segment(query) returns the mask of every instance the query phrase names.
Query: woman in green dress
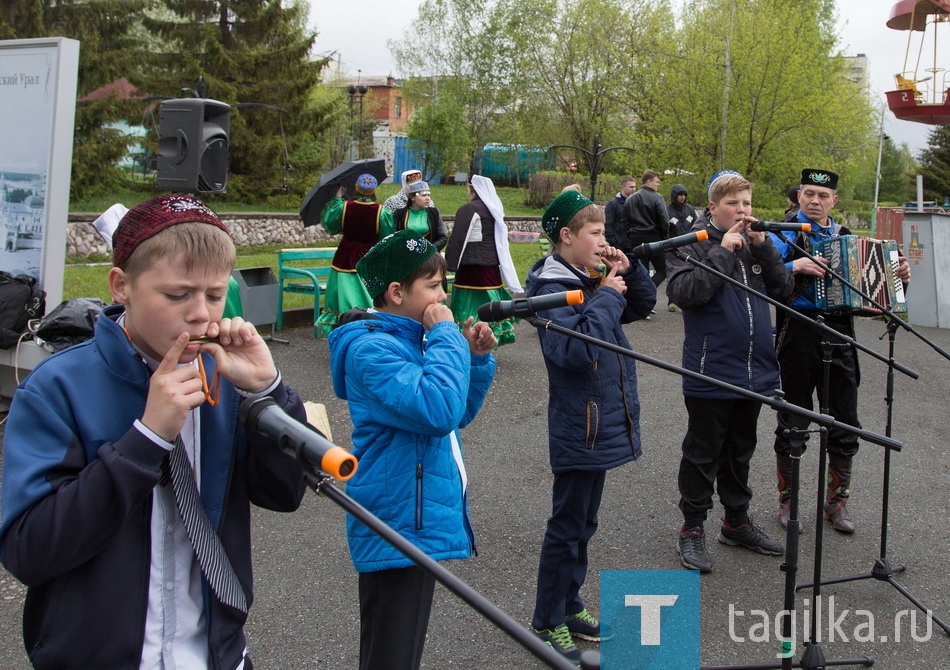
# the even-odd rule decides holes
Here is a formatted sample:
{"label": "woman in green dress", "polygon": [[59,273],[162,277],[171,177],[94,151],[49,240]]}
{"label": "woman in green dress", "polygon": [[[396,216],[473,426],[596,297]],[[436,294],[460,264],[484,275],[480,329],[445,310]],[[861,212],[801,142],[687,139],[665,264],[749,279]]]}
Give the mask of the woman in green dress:
{"label": "woman in green dress", "polygon": [[439,210],[431,205],[431,193],[428,184],[424,181],[416,181],[409,184],[408,191],[408,206],[396,210],[393,215],[396,231],[408,228],[418,233],[435,246],[440,251],[445,247],[448,239],[447,230]]}
{"label": "woman in green dress", "polygon": [[336,196],[327,204],[322,216],[322,224],[328,234],[343,234],[332,262],[326,290],[324,307],[316,323],[321,338],[326,339],[339,321],[340,315],[353,308],[369,309],[373,302],[355,270],[356,264],[378,240],[394,232],[392,213],[376,202],[377,181],[372,175],[363,174],[356,180],[356,198],[344,201],[345,187],[341,186]]}
{"label": "woman in green dress", "polygon": [[[477,308],[490,301],[512,299],[512,293],[523,293],[508,247],[508,230],[504,220],[504,211],[491,179],[474,174],[468,187],[469,202],[462,206],[456,214],[452,235],[446,248],[446,258],[449,269],[456,273],[450,305],[456,322],[462,325],[470,316],[478,321]],[[515,341],[514,318],[489,323],[500,346]]]}

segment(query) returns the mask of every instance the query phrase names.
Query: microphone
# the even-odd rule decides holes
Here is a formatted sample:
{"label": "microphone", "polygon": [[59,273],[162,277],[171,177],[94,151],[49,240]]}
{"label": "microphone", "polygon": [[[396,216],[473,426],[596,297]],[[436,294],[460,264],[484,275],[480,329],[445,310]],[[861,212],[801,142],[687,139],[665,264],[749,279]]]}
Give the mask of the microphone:
{"label": "microphone", "polygon": [[584,298],[582,289],[503,301],[491,301],[480,306],[477,311],[479,321],[492,322],[512,317],[521,318],[532,316],[538,312],[570,305],[583,304]]}
{"label": "microphone", "polygon": [[782,231],[803,232],[808,232],[812,229],[810,223],[793,222],[785,223],[761,221],[754,221],[749,226],[752,231],[761,232],[778,232]]}
{"label": "microphone", "polygon": [[275,439],[283,450],[291,453],[299,460],[329,474],[342,481],[349,479],[357,470],[357,459],[341,447],[334,445],[322,435],[289,415],[270,396],[252,400],[247,400],[242,403],[239,410],[239,417],[248,429],[261,433]]}
{"label": "microphone", "polygon": [[706,230],[701,230],[655,242],[641,244],[633,248],[630,255],[636,258],[640,259],[653,256],[654,254],[672,251],[677,248],[708,239],[708,234]]}

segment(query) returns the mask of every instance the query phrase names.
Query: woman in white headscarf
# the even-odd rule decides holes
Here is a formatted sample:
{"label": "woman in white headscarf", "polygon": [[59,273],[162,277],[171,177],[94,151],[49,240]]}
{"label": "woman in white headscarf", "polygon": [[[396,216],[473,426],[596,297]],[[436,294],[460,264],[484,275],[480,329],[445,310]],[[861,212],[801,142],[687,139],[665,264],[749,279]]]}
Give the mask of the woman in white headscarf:
{"label": "woman in white headscarf", "polygon": [[[477,320],[477,309],[489,301],[512,299],[512,293],[523,293],[510,253],[508,243],[508,230],[504,220],[503,206],[490,179],[474,174],[468,186],[469,201],[456,212],[453,231],[445,251],[448,268],[456,274],[452,291],[451,308],[456,322],[462,325],[470,316]],[[515,342],[514,318],[489,323],[500,345]]]}
{"label": "woman in white headscarf", "polygon": [[398,210],[409,206],[408,194],[410,185],[415,182],[422,180],[422,173],[418,170],[407,170],[402,173],[401,178],[402,188],[400,191],[386,199],[383,204],[383,207],[394,213]]}

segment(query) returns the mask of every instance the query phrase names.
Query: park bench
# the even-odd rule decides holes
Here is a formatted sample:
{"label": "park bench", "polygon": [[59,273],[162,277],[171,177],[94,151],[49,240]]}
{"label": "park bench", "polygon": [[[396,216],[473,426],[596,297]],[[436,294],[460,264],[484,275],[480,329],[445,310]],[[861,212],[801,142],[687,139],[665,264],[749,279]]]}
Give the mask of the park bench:
{"label": "park bench", "polygon": [[[313,322],[315,324],[320,313],[321,297],[326,288],[331,268],[330,264],[336,252],[336,247],[325,247],[321,248],[309,248],[283,249],[278,251],[278,271],[279,289],[276,324],[276,330],[282,330],[283,314],[283,298],[284,292],[305,294],[313,296],[314,311]],[[454,282],[454,273],[447,273],[447,292]],[[318,337],[318,328],[314,325],[314,337]]]}
{"label": "park bench", "polygon": [[[309,248],[283,249],[278,251],[278,272],[279,290],[276,329],[281,331],[283,319],[283,297],[285,292],[312,295],[314,308],[313,323],[315,324],[320,312],[321,298],[322,292],[325,291],[331,268],[330,264],[337,250],[334,246],[321,248]],[[314,338],[319,334],[314,324]]]}

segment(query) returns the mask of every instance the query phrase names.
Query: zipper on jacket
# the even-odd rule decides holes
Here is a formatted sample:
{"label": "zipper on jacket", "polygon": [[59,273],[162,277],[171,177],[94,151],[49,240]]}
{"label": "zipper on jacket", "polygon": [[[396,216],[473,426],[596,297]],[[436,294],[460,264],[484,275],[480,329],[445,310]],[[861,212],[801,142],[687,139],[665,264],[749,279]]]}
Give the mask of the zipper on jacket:
{"label": "zipper on jacket", "polygon": [[700,362],[699,367],[699,371],[701,374],[705,374],[704,370],[706,357],[708,350],[708,344],[709,336],[705,335],[703,339],[703,344],[701,352]]}
{"label": "zipper on jacket", "polygon": [[[743,291],[746,305],[749,322],[749,345],[747,353],[747,374],[748,388],[752,389],[754,387],[752,366],[754,343],[754,317],[750,293]],[[742,262],[740,260],[739,265],[744,284],[752,288],[747,275],[746,270]]]}
{"label": "zipper on jacket", "polygon": [[418,462],[416,470],[416,530],[421,530],[423,527],[422,523],[423,501],[423,467],[421,463]]}
{"label": "zipper on jacket", "polygon": [[587,448],[592,450],[595,449],[595,445],[599,428],[599,405],[594,401],[588,399],[587,406]]}

